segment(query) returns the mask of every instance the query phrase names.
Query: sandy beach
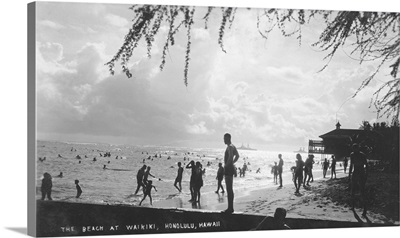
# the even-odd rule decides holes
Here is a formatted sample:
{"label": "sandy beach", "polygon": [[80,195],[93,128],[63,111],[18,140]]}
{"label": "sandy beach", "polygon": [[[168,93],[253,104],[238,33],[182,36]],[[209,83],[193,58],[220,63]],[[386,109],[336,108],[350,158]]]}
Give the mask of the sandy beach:
{"label": "sandy beach", "polygon": [[[322,171],[313,172],[315,180],[306,188],[302,187],[299,194],[295,194],[295,189],[290,177],[283,177],[284,184],[282,188],[277,186],[273,187],[248,190],[234,190],[235,194],[235,199],[234,204],[236,213],[272,216],[276,208],[281,207],[287,209],[287,218],[298,218],[366,223],[399,225],[398,212],[396,218],[396,211],[398,211],[398,203],[384,205],[369,201],[369,205],[366,218],[361,216],[363,211],[360,203],[356,203],[356,208],[354,212],[351,209],[350,191],[348,189],[348,174],[339,168],[337,172],[337,179],[330,179],[330,173],[329,169],[326,178],[323,178]],[[209,194],[202,194],[200,205],[193,205],[189,202],[173,198],[153,204],[153,207],[159,207],[170,208],[179,206],[185,210],[191,210],[196,209],[214,211],[225,210],[227,205],[226,202],[227,199],[226,194]],[[388,206],[394,215],[387,211],[381,210]],[[370,178],[371,182],[377,182],[374,178]],[[380,200],[388,200],[386,197]]]}

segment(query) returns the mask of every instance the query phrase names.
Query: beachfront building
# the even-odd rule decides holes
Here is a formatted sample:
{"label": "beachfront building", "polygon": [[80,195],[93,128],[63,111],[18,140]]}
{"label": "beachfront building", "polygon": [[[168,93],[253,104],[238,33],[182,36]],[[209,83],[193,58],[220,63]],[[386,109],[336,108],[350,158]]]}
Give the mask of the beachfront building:
{"label": "beachfront building", "polygon": [[318,136],[323,140],[309,140],[309,153],[316,154],[334,154],[337,160],[342,160],[350,155],[351,151],[351,144],[356,140],[364,136],[365,131],[358,129],[342,129],[341,125],[338,121],[335,129],[325,134]]}

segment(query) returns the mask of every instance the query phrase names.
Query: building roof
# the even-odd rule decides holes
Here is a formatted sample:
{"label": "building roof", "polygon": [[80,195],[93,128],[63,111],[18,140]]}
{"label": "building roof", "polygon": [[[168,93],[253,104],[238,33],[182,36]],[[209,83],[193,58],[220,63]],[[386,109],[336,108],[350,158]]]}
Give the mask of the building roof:
{"label": "building roof", "polygon": [[330,138],[346,138],[351,137],[354,135],[364,134],[365,132],[364,130],[354,129],[340,129],[340,128],[331,131],[325,134],[318,136],[323,139]]}

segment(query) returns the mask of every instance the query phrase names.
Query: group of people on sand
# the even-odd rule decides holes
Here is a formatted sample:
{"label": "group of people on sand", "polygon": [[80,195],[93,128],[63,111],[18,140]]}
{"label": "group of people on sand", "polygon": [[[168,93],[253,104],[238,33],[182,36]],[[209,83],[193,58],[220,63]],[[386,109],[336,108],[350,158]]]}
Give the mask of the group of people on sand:
{"label": "group of people on sand", "polygon": [[[233,179],[236,169],[234,165],[239,160],[239,154],[236,148],[232,143],[230,134],[226,133],[223,138],[226,148],[224,158],[224,164],[220,163],[218,165],[218,169],[216,178],[217,182],[217,188],[216,193],[219,193],[220,189],[222,193],[227,192],[228,208],[223,212],[229,214],[234,213],[233,202],[234,198],[233,187]],[[202,165],[199,161],[196,162],[192,160],[186,167],[187,169],[191,169],[190,183],[189,190],[190,188],[191,197],[190,202],[196,203],[200,203],[201,192],[201,188],[203,185],[203,179],[202,177],[205,172]],[[152,184],[151,180],[148,180],[148,176],[155,177],[150,174],[150,167],[143,165],[137,174],[137,188],[135,192],[136,195],[142,186],[144,196],[139,205],[143,202],[148,195],[150,199],[150,204],[152,204],[151,192],[152,188],[156,189]],[[182,190],[182,181],[184,168],[182,166],[181,162],[178,162],[178,169],[176,178],[174,182],[174,186],[180,193]],[[225,179],[226,191],[221,182]]]}
{"label": "group of people on sand", "polygon": [[140,188],[142,188],[144,196],[139,204],[140,206],[147,196],[150,198],[150,204],[152,204],[151,190],[154,188],[156,192],[157,191],[156,187],[152,184],[152,180],[149,180],[148,177],[150,176],[154,178],[156,177],[150,173],[151,167],[149,166],[143,165],[141,169],[140,168],[137,174],[137,188],[135,192],[135,196],[137,194]]}
{"label": "group of people on sand", "polygon": [[[327,172],[328,171],[326,170],[331,169],[331,179],[333,179],[333,174],[335,179],[336,179],[336,159],[334,155],[332,155],[331,158],[331,163],[329,162],[327,158],[325,158],[323,163],[322,164],[323,172],[323,176],[325,179]],[[347,164],[347,158],[345,158],[345,162],[343,163],[345,167],[344,169],[346,172]]]}
{"label": "group of people on sand", "polygon": [[[366,157],[364,153],[360,151],[360,146],[356,143],[352,145],[352,151],[349,157],[351,162],[350,165],[348,178],[349,178],[352,201],[352,208],[354,211],[356,189],[358,189],[361,195],[361,199],[363,204],[364,210],[362,215],[365,216],[366,214],[366,208],[365,185],[367,177],[368,165]],[[302,159],[301,155],[297,153],[296,158],[296,166],[292,167],[293,175],[293,180],[297,195],[302,183],[304,187],[309,186],[310,178],[313,182],[313,177],[312,170],[314,162],[314,155],[309,155],[305,162]],[[331,170],[331,179],[336,179],[336,168],[337,160],[333,154],[331,157],[331,164],[326,157],[322,164],[323,172],[323,176],[325,179],[328,168],[332,169]],[[349,162],[346,156],[343,161],[344,173],[346,173],[347,167]]]}
{"label": "group of people on sand", "polygon": [[274,162],[274,166],[272,166],[271,172],[274,176],[274,183],[277,184],[278,184],[278,178],[279,176],[279,180],[280,186],[278,187],[282,187],[282,174],[284,162],[282,158],[282,154],[278,154],[278,158],[279,160],[278,162]]}

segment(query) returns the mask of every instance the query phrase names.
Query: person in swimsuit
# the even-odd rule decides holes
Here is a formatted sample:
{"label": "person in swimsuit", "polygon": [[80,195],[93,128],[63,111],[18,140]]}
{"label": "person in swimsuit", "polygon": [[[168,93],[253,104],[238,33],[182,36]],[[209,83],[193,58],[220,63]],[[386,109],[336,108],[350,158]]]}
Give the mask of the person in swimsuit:
{"label": "person in swimsuit", "polygon": [[82,193],[82,190],[79,184],[79,180],[75,180],[75,181],[77,192],[76,198],[79,198]]}
{"label": "person in swimsuit", "polygon": [[148,181],[148,176],[150,176],[154,178],[156,177],[150,173],[151,168],[152,167],[148,166],[143,176],[143,184],[146,185]]}
{"label": "person in swimsuit", "polygon": [[228,132],[224,136],[224,142],[227,146],[225,153],[224,160],[224,171],[226,187],[227,194],[228,200],[228,208],[223,212],[229,214],[230,214],[234,212],[233,203],[234,199],[233,184],[233,176],[235,172],[235,169],[234,164],[238,161],[239,157],[239,154],[235,146],[232,144],[231,140],[231,136]]}
{"label": "person in swimsuit", "polygon": [[157,191],[156,187],[152,185],[152,181],[150,180],[148,180],[145,185],[144,192],[144,196],[140,203],[139,204],[140,207],[143,201],[144,201],[147,196],[149,196],[150,200],[150,204],[152,205],[152,201],[151,192],[152,188],[154,188],[156,192],[157,192]]}
{"label": "person in swimsuit", "polygon": [[51,194],[52,190],[52,176],[48,173],[47,172],[43,174],[43,176],[41,188],[42,196],[42,200],[44,200],[47,195],[48,200],[52,200]]}
{"label": "person in swimsuit", "polygon": [[[309,186],[309,183],[312,177],[313,177],[312,173],[312,169],[314,161],[314,159],[313,161],[314,155],[309,155],[305,162],[304,173],[304,178],[303,185],[305,185]],[[308,181],[307,179],[308,177]],[[306,182],[307,180],[307,184]]]}
{"label": "person in swimsuit", "polygon": [[[175,181],[174,185],[178,190],[180,192],[182,191],[182,187],[181,185],[183,170],[184,170],[182,166],[181,168],[181,162],[178,162],[178,173],[176,178]],[[179,184],[179,187],[176,185]]]}
{"label": "person in swimsuit", "polygon": [[365,185],[367,177],[368,165],[365,154],[361,152],[360,152],[358,144],[353,144],[352,149],[353,151],[350,155],[350,159],[351,161],[349,171],[349,178],[351,182],[352,209],[353,210],[354,210],[355,200],[355,194],[356,186],[358,186],[360,191],[363,204],[364,208],[364,210],[362,214],[364,217],[366,214],[366,204],[365,189]]}
{"label": "person in swimsuit", "polygon": [[135,196],[137,194],[141,186],[144,190],[143,177],[147,166],[145,165],[143,165],[142,168],[139,169],[137,173],[137,188],[135,192]]}
{"label": "person in swimsuit", "polygon": [[193,160],[191,161],[190,161],[188,165],[187,164],[186,168],[190,168],[191,170],[190,185],[191,199],[188,201],[191,202],[195,201],[194,186],[196,170],[195,162]]}
{"label": "person in swimsuit", "polygon": [[335,176],[335,180],[336,178],[336,159],[334,155],[332,155],[331,170],[331,180],[333,177],[334,174]]}
{"label": "person in swimsuit", "polygon": [[222,185],[222,181],[224,177],[224,169],[221,162],[220,164],[219,162],[219,167],[216,178],[218,182],[217,189],[215,192],[216,193],[218,193],[220,188],[221,188],[223,194],[225,192],[223,187]]}
{"label": "person in swimsuit", "polygon": [[195,198],[194,202],[196,202],[200,203],[201,191],[200,193],[201,188],[203,185],[203,177],[202,179],[203,173],[202,165],[198,160],[195,164],[195,178],[193,186],[194,186],[194,198]]}
{"label": "person in swimsuit", "polygon": [[322,162],[323,170],[323,176],[325,179],[327,171],[329,167],[329,162],[326,157],[323,163]]}
{"label": "person in swimsuit", "polygon": [[348,164],[348,159],[346,156],[343,162],[344,169],[344,173],[346,173],[347,168]]}
{"label": "person in swimsuit", "polygon": [[297,161],[296,162],[296,167],[295,171],[294,182],[296,190],[295,194],[296,193],[299,193],[299,190],[301,186],[301,184],[303,180],[304,162],[300,154],[297,154],[296,157]]}
{"label": "person in swimsuit", "polygon": [[279,171],[278,173],[278,167],[277,162],[273,162],[276,164],[272,167],[271,172],[274,176],[274,183],[277,184],[278,176]]}
{"label": "person in swimsuit", "polygon": [[280,154],[278,154],[279,161],[278,166],[278,171],[280,186],[278,187],[282,187],[282,177],[283,167],[284,161],[283,163],[282,155]]}

